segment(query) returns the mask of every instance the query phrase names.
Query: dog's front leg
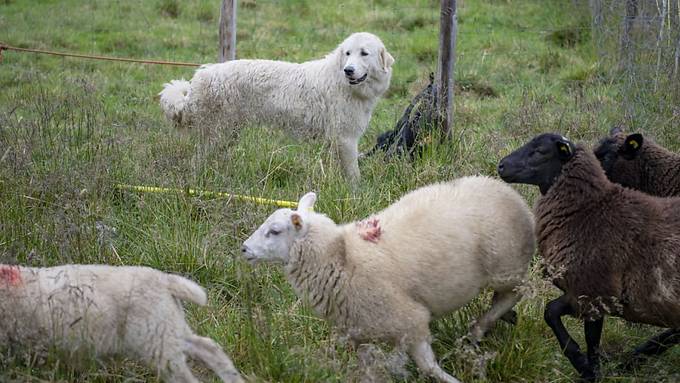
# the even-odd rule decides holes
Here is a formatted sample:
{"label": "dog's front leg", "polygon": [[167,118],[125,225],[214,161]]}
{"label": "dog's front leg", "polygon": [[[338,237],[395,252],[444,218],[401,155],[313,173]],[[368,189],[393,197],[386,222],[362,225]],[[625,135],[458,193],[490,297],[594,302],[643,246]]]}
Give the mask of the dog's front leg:
{"label": "dog's front leg", "polygon": [[344,140],[339,140],[337,150],[343,169],[344,175],[353,187],[359,184],[360,178],[360,171],[358,165],[358,140],[350,139],[342,139]]}

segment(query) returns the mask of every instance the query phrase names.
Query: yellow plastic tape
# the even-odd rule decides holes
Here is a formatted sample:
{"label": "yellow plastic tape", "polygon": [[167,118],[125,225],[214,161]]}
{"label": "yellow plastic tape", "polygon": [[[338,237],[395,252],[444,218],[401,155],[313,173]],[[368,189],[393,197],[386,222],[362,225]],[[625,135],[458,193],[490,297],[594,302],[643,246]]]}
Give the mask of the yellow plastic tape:
{"label": "yellow plastic tape", "polygon": [[297,208],[297,202],[278,200],[228,193],[224,192],[206,191],[189,188],[187,189],[172,188],[148,186],[121,184],[115,184],[116,189],[148,193],[184,193],[192,196],[211,197],[226,198],[266,205],[273,205],[281,207],[293,208]]}

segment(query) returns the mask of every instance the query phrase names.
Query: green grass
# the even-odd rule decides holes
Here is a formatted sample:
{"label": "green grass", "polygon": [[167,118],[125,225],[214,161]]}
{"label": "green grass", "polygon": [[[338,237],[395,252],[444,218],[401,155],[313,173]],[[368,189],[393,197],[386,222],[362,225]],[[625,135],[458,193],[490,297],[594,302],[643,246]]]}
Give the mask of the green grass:
{"label": "green grass", "polygon": [[[68,59],[5,51],[0,73],[0,261],[40,266],[70,262],[145,265],[189,276],[208,288],[211,304],[206,308],[188,307],[190,321],[199,333],[215,338],[232,357],[240,370],[255,381],[308,382],[360,381],[362,360],[296,297],[276,266],[252,268],[239,258],[239,244],[273,211],[273,207],[219,199],[201,199],[182,195],[121,193],[112,186],[117,183],[201,188],[292,200],[311,190],[319,192],[318,210],[341,222],[358,219],[384,207],[409,190],[425,184],[471,174],[493,175],[499,159],[540,131],[556,131],[592,146],[613,124],[624,123],[655,138],[670,149],[680,150],[677,131],[679,110],[658,107],[665,94],[649,94],[644,103],[628,105],[618,77],[594,54],[588,31],[589,15],[571,1],[518,0],[460,1],[454,140],[431,147],[416,162],[371,158],[361,163],[362,183],[356,191],[347,187],[323,143],[295,141],[279,132],[262,134],[261,128],[251,127],[234,136],[222,135],[200,163],[193,160],[201,147],[198,133],[174,130],[162,117],[155,96],[167,80],[192,76],[193,69]],[[436,64],[439,8],[436,1],[274,1],[244,0],[239,2],[237,56],[244,58],[265,58],[301,61],[323,56],[353,31],[366,30],[378,34],[396,59],[391,88],[378,106],[360,148],[369,149],[379,133],[392,127],[412,97],[425,85]],[[212,63],[217,55],[218,0],[88,1],[9,1],[0,2],[0,40],[12,45],[115,56]],[[443,368],[465,382],[541,382],[572,381],[576,376],[541,317],[545,302],[559,293],[532,272],[531,295],[518,305],[519,325],[498,324],[476,351],[461,347],[458,339],[465,334],[470,321],[490,303],[487,293],[465,308],[432,324],[435,350]],[[0,381],[144,381],[152,378],[144,368],[127,361],[80,370],[51,359],[25,359],[0,357]],[[622,354],[657,330],[608,318],[603,337],[605,381],[677,381],[680,376],[680,352],[677,348],[626,375],[614,369]],[[428,382],[409,362],[407,381]],[[582,329],[576,320],[566,320],[570,331],[583,343]],[[517,187],[531,203],[537,197],[534,188]]]}

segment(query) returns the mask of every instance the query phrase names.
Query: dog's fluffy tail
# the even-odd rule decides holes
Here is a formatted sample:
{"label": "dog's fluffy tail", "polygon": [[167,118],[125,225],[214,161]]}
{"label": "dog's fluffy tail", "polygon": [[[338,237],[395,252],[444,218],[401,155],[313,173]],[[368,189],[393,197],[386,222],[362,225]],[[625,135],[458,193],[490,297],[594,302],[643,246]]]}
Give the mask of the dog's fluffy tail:
{"label": "dog's fluffy tail", "polygon": [[181,80],[173,80],[168,83],[164,84],[164,89],[159,93],[160,99],[160,105],[166,117],[171,121],[178,125],[182,124],[184,116],[186,112],[185,108],[187,103],[188,95],[190,87],[190,82],[183,79]]}
{"label": "dog's fluffy tail", "polygon": [[177,275],[167,274],[167,288],[173,296],[180,299],[180,300],[192,302],[202,306],[207,304],[207,295],[205,291],[201,286],[190,280]]}

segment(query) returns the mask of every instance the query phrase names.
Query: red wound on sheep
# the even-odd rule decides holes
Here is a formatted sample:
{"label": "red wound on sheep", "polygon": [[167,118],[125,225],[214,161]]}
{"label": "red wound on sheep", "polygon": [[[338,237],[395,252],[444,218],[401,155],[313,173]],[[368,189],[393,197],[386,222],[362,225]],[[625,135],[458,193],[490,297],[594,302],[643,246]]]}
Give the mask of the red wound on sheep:
{"label": "red wound on sheep", "polygon": [[374,218],[358,222],[356,224],[358,231],[360,237],[365,240],[373,243],[377,243],[382,233],[378,218]]}
{"label": "red wound on sheep", "polygon": [[21,284],[22,280],[20,271],[19,267],[15,266],[10,266],[4,265],[0,267],[0,281],[7,286],[15,287]]}

